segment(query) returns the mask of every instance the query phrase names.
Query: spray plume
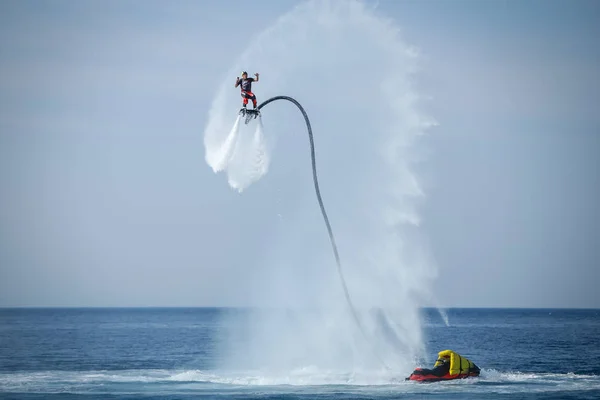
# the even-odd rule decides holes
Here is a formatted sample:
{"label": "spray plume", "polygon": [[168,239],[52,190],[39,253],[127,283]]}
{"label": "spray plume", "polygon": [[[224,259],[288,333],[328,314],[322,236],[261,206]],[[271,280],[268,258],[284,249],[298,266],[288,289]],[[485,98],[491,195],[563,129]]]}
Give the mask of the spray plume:
{"label": "spray plume", "polygon": [[[322,162],[320,172],[328,204],[332,205],[331,219],[339,238],[338,245],[344,255],[348,286],[361,313],[364,328],[378,354],[386,354],[385,362],[401,374],[409,372],[423,353],[419,306],[424,299],[431,298],[430,282],[435,276],[435,270],[415,231],[420,223],[415,204],[423,194],[409,165],[418,154],[414,141],[433,123],[416,110],[418,101],[411,80],[418,52],[400,40],[397,27],[357,1],[317,1],[300,5],[256,38],[236,63],[215,97],[205,131],[206,162],[216,171],[227,170],[230,185],[237,190],[245,189],[267,173],[269,163],[273,164],[268,187],[262,186],[266,198],[275,197],[271,192],[290,192],[285,204],[286,224],[273,229],[270,250],[263,259],[249,263],[256,276],[250,283],[253,304],[270,307],[268,312],[258,311],[245,321],[244,329],[226,335],[223,350],[229,352],[222,367],[268,369],[272,375],[312,367],[317,375],[329,371],[377,371],[382,367],[349,315],[323,237],[315,227],[322,223],[313,202],[307,199],[306,177],[297,171],[305,166],[305,149],[299,147],[305,133],[296,110],[273,105],[262,114],[266,124],[265,133],[245,134],[237,127],[232,130],[232,114],[239,110],[240,98],[230,81],[241,68],[261,72],[261,80],[254,90],[260,98],[287,92],[304,104],[318,133],[315,138]],[[279,140],[278,151],[271,155],[267,140]],[[276,155],[285,153],[280,162]]]}

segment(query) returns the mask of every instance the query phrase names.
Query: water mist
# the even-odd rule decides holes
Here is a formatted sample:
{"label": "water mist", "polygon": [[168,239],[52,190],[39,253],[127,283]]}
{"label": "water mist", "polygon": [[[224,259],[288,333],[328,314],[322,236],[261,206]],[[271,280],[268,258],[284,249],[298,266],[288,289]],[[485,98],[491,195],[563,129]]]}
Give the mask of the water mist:
{"label": "water mist", "polygon": [[[420,99],[412,83],[419,52],[403,42],[394,23],[359,1],[314,1],[301,4],[251,41],[245,53],[235,62],[214,98],[205,132],[206,162],[217,172],[226,170],[231,187],[239,191],[262,179],[270,184],[263,187],[265,199],[278,195],[278,210],[272,214],[283,213],[285,222],[273,227],[269,249],[261,260],[247,260],[256,278],[250,283],[252,305],[269,307],[243,317],[236,316],[224,341],[222,369],[269,377],[270,382],[352,381],[371,383],[406,376],[424,354],[419,308],[431,295],[429,288],[437,273],[418,234],[419,218],[416,205],[424,197],[410,164],[419,157],[418,139],[433,122],[418,109]],[[270,105],[263,111],[261,134],[251,133],[262,122],[254,120],[241,133],[235,123],[242,99],[231,83],[242,69],[262,74],[253,90],[260,102],[274,95],[292,95],[306,110],[313,126],[321,191],[339,247],[342,264],[350,292],[368,336],[368,341],[359,331],[347,307],[312,186],[306,129],[299,111],[289,104]],[[392,371],[385,369],[374,353],[380,354]],[[289,192],[286,202],[280,198],[283,192]]]}

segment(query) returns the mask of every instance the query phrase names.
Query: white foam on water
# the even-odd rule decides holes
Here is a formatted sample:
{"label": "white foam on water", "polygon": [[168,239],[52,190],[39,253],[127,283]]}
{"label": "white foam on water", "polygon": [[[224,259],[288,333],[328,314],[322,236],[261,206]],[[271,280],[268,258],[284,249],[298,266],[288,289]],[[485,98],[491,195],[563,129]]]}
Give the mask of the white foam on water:
{"label": "white foam on water", "polygon": [[334,390],[338,393],[358,393],[365,395],[380,393],[417,394],[445,392],[449,395],[458,393],[469,394],[501,393],[506,394],[529,393],[550,393],[558,391],[600,391],[600,375],[579,375],[571,373],[538,373],[506,372],[483,369],[481,377],[424,384],[404,381],[403,377],[387,372],[359,371],[349,372],[330,370],[322,370],[315,366],[305,366],[288,372],[282,371],[278,374],[264,375],[259,371],[148,370],[100,371],[50,371],[10,373],[0,373],[0,393],[84,393],[90,391],[96,393],[117,393],[125,391],[131,393],[159,392],[165,394],[191,391],[200,393],[207,391],[226,393],[236,387],[240,393],[252,393],[259,388],[285,393],[325,393],[329,390]]}

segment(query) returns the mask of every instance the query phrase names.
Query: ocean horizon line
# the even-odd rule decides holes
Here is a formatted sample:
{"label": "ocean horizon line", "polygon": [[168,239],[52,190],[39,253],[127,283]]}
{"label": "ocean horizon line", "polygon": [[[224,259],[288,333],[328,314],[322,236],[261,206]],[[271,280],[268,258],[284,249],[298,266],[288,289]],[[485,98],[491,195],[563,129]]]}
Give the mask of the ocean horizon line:
{"label": "ocean horizon line", "polygon": [[[154,310],[169,309],[192,310],[190,309],[205,310],[325,310],[329,307],[287,307],[265,306],[164,306],[166,305],[130,306],[126,305],[120,306],[58,306],[54,305],[50,306],[30,305],[25,306],[0,306],[0,310],[62,310],[66,309],[73,310],[112,310]],[[579,310],[600,311],[600,308],[592,307],[547,306],[542,307],[520,306],[460,306],[444,307],[422,306],[424,307],[417,307],[421,310],[486,310],[541,310]],[[386,308],[384,307],[368,307],[369,310]]]}

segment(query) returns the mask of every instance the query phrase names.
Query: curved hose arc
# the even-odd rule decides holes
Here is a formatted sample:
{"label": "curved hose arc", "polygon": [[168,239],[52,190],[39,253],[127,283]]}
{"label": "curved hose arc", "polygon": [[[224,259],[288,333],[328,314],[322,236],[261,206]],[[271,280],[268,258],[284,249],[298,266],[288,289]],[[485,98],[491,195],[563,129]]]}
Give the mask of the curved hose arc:
{"label": "curved hose arc", "polygon": [[[296,105],[301,112],[305,120],[309,136],[311,156],[314,187],[319,204],[327,229],[335,258],[338,272],[343,288],[345,296],[353,316],[365,339],[368,339],[351,299],[343,274],[339,254],[332,229],[324,206],[319,187],[316,164],[315,149],[312,130],[309,118],[305,110],[298,101],[291,97],[287,96],[276,96],[263,101],[258,107],[259,110],[270,103],[279,100],[286,100]],[[380,357],[376,354],[377,357],[384,366],[389,369]]]}

